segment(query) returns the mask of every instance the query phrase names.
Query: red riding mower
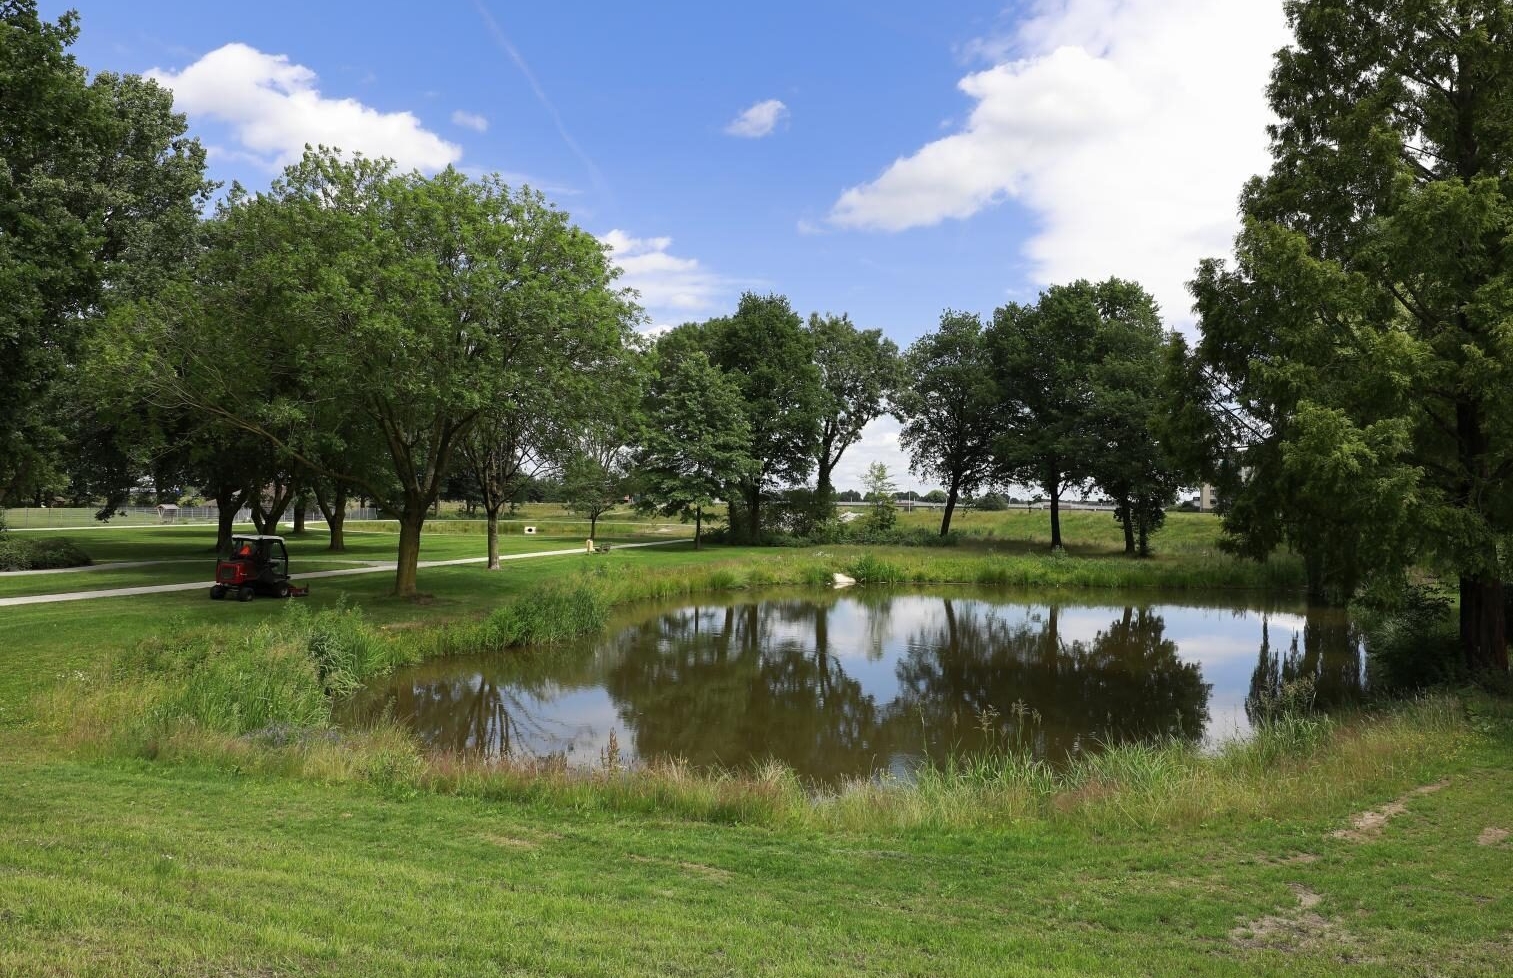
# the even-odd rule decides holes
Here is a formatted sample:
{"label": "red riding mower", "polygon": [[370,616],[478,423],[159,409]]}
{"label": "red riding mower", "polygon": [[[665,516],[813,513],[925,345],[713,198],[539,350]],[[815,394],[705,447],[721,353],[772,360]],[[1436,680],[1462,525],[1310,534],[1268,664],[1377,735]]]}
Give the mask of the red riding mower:
{"label": "red riding mower", "polygon": [[232,538],[230,555],[218,561],[214,583],[210,590],[211,599],[220,600],[233,593],[239,601],[250,601],[258,593],[281,598],[307,596],[310,589],[290,584],[289,560],[283,537],[267,535],[237,535]]}

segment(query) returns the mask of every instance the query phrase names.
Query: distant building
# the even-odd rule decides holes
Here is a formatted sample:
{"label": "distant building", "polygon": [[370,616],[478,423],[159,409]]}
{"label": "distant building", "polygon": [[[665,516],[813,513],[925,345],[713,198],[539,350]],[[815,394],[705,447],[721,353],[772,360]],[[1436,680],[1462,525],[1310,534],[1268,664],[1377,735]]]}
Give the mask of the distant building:
{"label": "distant building", "polygon": [[1199,510],[1203,512],[1212,512],[1216,510],[1218,505],[1218,499],[1217,492],[1214,486],[1207,484],[1203,484],[1200,488],[1198,499]]}

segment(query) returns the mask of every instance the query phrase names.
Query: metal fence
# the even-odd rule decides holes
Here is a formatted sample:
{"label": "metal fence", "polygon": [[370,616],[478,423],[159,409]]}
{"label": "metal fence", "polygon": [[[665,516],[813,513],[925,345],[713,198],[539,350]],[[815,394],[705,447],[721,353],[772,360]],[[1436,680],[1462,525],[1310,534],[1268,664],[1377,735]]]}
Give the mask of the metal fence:
{"label": "metal fence", "polygon": [[[107,521],[96,520],[96,508],[82,507],[31,507],[0,510],[0,518],[10,530],[58,529],[176,525],[215,525],[219,518],[219,508],[211,506],[182,507],[122,506]],[[348,520],[370,520],[380,518],[375,508],[354,508],[347,511]],[[235,522],[240,525],[252,523],[251,510],[244,508],[236,513]],[[309,510],[306,522],[313,525],[325,523],[318,510]],[[292,525],[293,513],[289,510],[280,521],[281,526]]]}

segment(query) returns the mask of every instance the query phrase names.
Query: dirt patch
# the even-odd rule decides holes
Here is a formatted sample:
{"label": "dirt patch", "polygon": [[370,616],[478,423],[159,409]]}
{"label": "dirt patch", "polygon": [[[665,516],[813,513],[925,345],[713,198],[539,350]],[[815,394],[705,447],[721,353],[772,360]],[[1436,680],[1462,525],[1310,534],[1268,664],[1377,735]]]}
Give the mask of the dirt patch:
{"label": "dirt patch", "polygon": [[1508,839],[1511,834],[1509,830],[1497,827],[1486,827],[1478,837],[1477,844],[1483,846],[1492,846],[1499,845]]}
{"label": "dirt patch", "polygon": [[731,872],[720,868],[691,862],[671,860],[637,855],[630,855],[626,857],[632,862],[638,863],[673,867],[704,879],[716,882],[727,882],[733,879],[735,875]]}
{"label": "dirt patch", "polygon": [[1391,819],[1408,812],[1407,803],[1414,798],[1434,793],[1447,786],[1448,782],[1443,781],[1416,788],[1397,799],[1377,809],[1360,813],[1352,817],[1350,827],[1329,833],[1332,838],[1361,843],[1377,838]]}
{"label": "dirt patch", "polygon": [[530,840],[494,834],[486,834],[481,837],[486,841],[499,847],[522,850],[532,850],[538,848],[538,843]]}
{"label": "dirt patch", "polygon": [[1297,900],[1297,907],[1278,914],[1265,916],[1238,926],[1229,933],[1232,944],[1249,949],[1264,949],[1293,952],[1317,948],[1329,944],[1343,947],[1353,944],[1353,939],[1334,922],[1314,911],[1323,900],[1319,894],[1300,884],[1288,884]]}

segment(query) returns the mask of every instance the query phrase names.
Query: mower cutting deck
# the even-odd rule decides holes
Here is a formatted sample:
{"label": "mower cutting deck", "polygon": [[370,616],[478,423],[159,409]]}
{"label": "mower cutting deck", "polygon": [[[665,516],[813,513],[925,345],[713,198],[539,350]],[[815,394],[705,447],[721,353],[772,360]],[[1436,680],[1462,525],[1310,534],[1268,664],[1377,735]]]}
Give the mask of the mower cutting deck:
{"label": "mower cutting deck", "polygon": [[289,558],[283,537],[268,535],[237,535],[232,538],[230,555],[218,561],[214,583],[209,591],[212,600],[222,600],[232,593],[239,601],[251,601],[258,593],[281,598],[307,596],[310,588],[291,584],[289,573]]}

